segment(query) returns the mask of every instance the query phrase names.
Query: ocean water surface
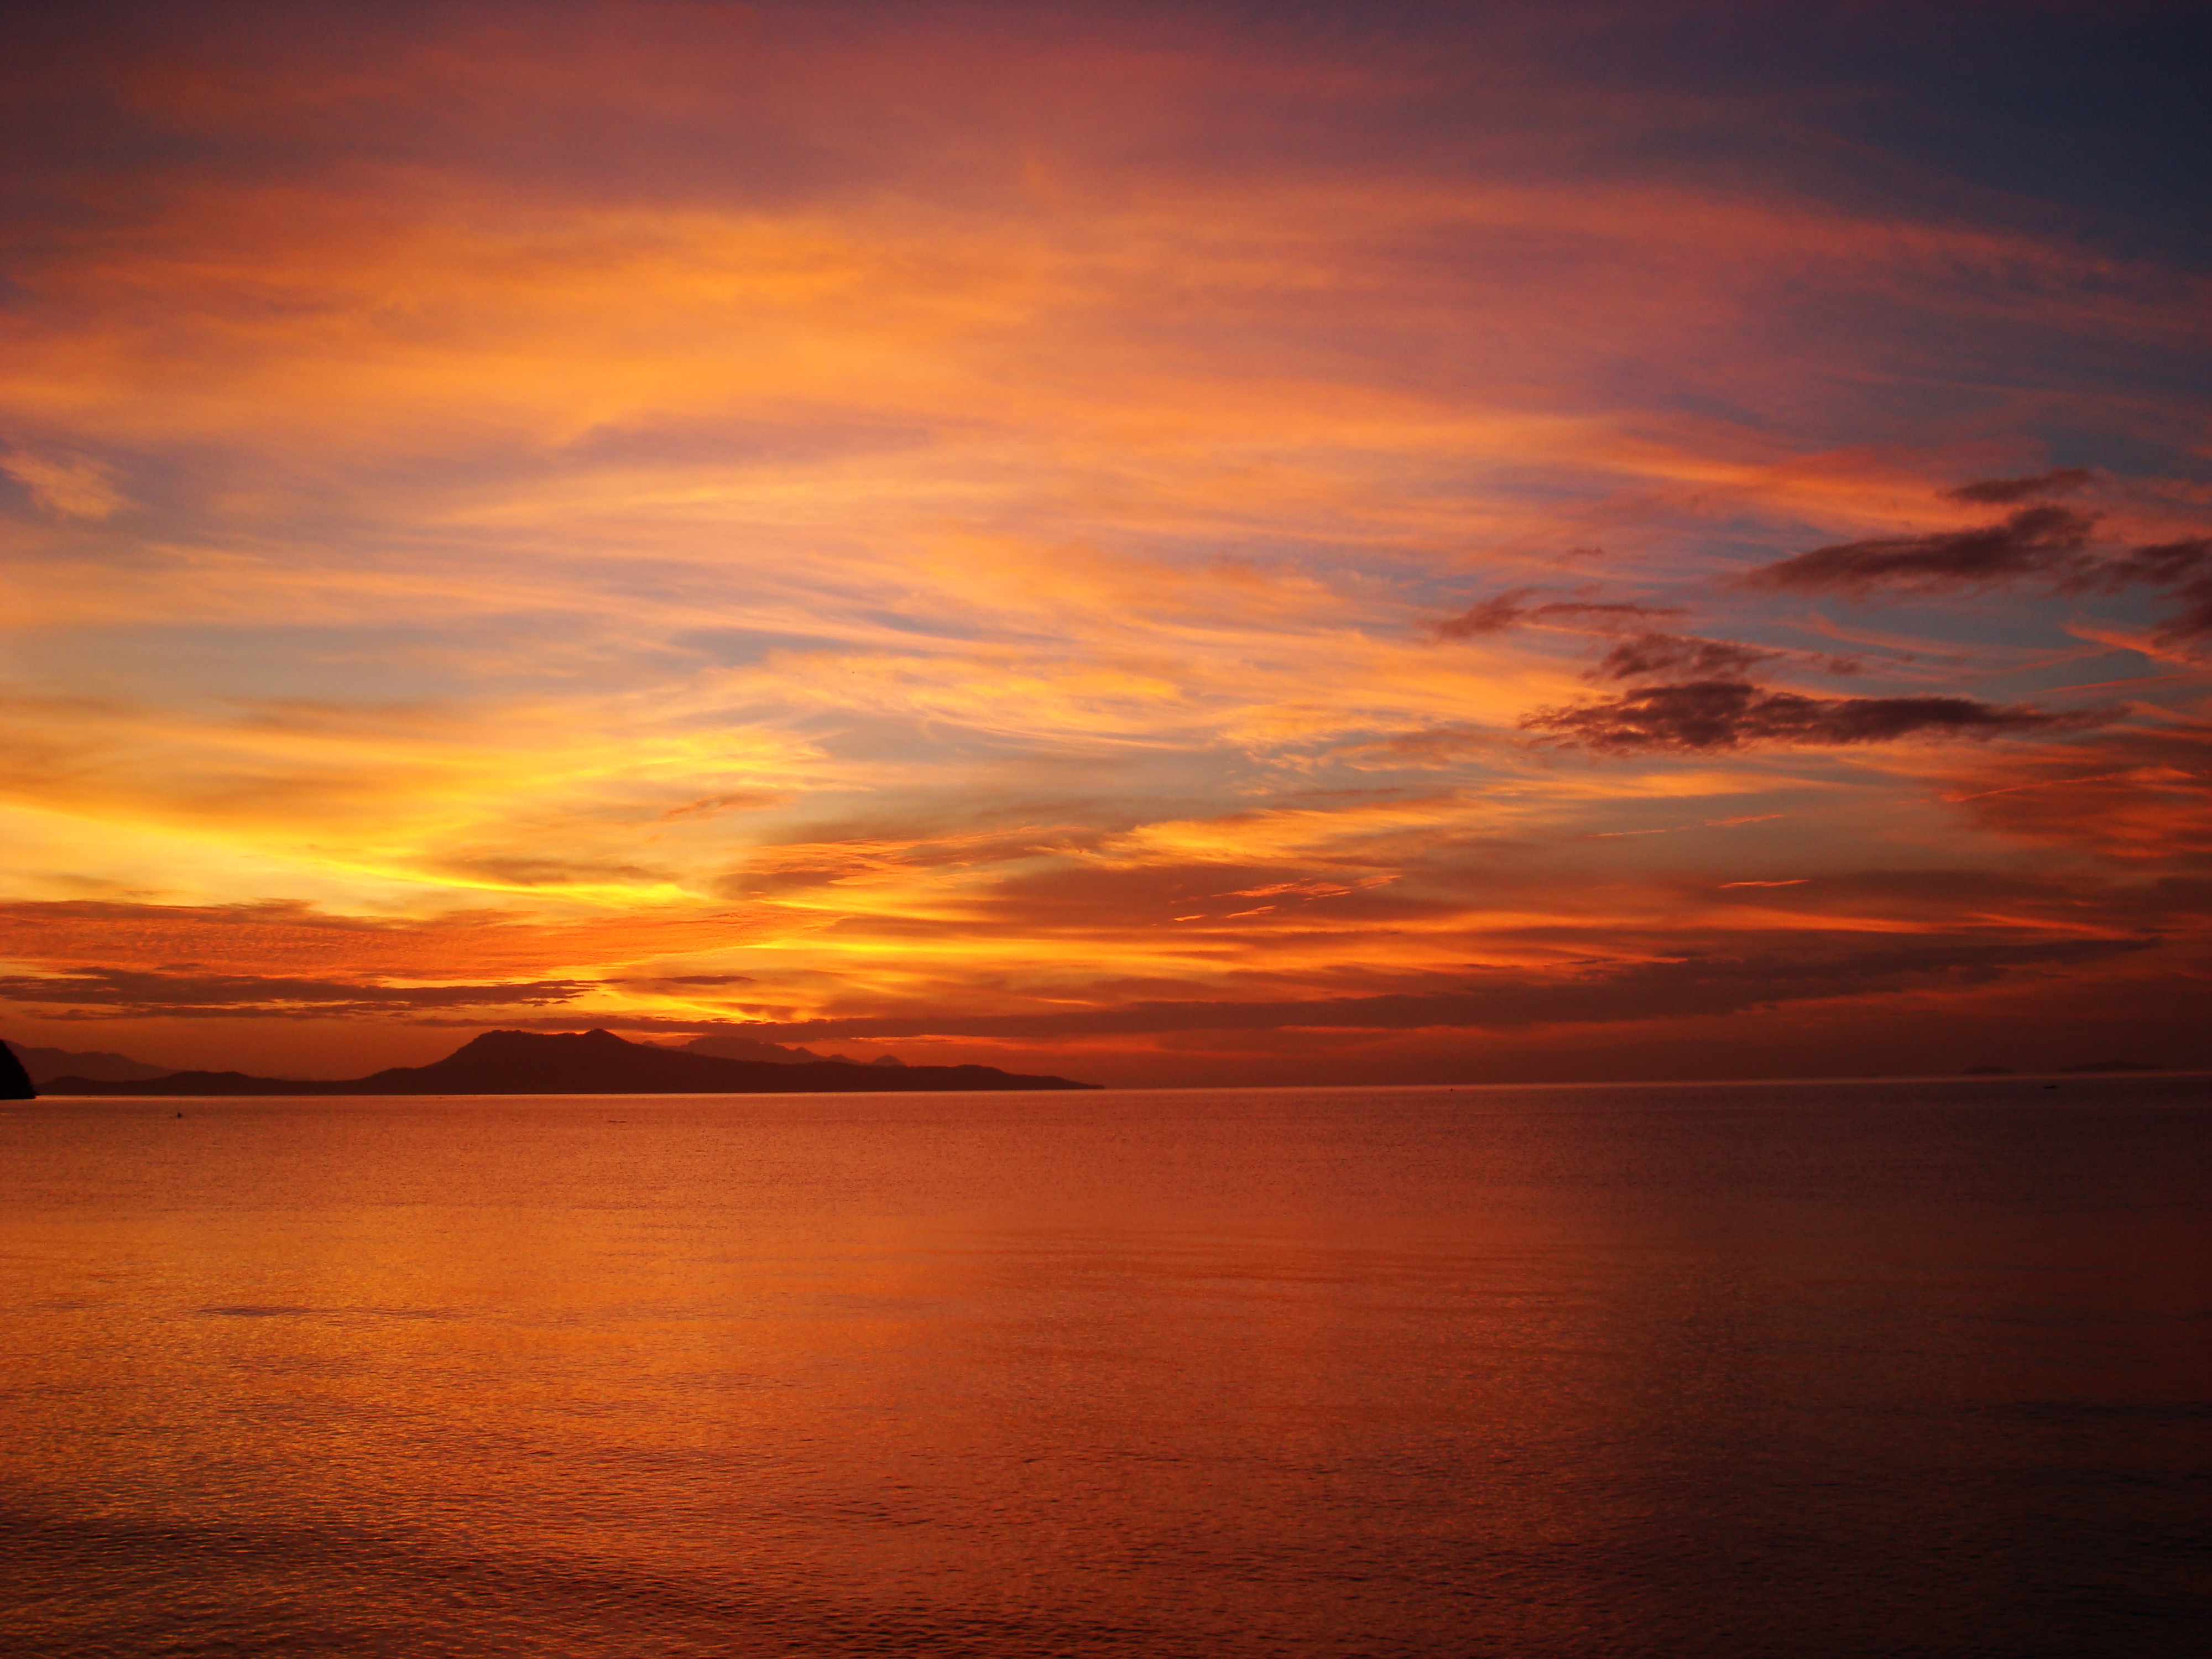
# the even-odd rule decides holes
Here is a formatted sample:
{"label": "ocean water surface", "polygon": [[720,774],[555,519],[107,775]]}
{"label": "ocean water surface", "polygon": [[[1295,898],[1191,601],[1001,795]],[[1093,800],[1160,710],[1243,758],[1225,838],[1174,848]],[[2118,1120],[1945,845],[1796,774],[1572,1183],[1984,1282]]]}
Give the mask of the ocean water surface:
{"label": "ocean water surface", "polygon": [[12,1656],[2185,1656],[2212,1649],[2212,1086],[2182,1078],[1577,1089],[1135,1091],[1056,1095],[42,1101],[0,1107],[0,1650]]}

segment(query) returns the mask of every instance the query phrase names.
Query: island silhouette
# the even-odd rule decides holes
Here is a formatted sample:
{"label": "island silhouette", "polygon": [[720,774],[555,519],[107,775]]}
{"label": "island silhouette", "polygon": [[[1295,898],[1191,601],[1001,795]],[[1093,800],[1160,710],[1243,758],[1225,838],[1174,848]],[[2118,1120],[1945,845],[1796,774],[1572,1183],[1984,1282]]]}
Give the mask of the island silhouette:
{"label": "island silhouette", "polygon": [[261,1078],[235,1072],[178,1071],[147,1079],[105,1079],[64,1075],[40,1085],[42,1094],[137,1096],[757,1093],[1094,1089],[1099,1086],[1057,1077],[1015,1074],[982,1065],[933,1066],[858,1064],[842,1058],[798,1062],[732,1059],[626,1041],[602,1029],[585,1032],[550,1034],[496,1030],[477,1036],[445,1059],[422,1066],[388,1068],[362,1079],[336,1081]]}
{"label": "island silhouette", "polygon": [[8,1041],[0,1044],[10,1050],[34,1085],[56,1077],[72,1076],[106,1081],[144,1080],[169,1074],[180,1068],[169,1065],[149,1062],[109,1051],[76,1051],[34,1046]]}

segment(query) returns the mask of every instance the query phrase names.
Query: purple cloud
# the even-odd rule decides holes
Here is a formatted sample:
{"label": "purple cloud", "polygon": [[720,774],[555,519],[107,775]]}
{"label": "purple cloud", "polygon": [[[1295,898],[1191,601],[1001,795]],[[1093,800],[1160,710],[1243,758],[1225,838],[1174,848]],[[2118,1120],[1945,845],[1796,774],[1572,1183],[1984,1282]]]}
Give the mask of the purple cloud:
{"label": "purple cloud", "polygon": [[1531,712],[1519,724],[1553,742],[1608,753],[1731,750],[1758,744],[1831,747],[1890,741],[1922,732],[1972,738],[2080,725],[2083,717],[2048,713],[2021,705],[2000,706],[1952,696],[1820,698],[1763,689],[1746,681],[1717,679],[1645,687],[1607,701]]}

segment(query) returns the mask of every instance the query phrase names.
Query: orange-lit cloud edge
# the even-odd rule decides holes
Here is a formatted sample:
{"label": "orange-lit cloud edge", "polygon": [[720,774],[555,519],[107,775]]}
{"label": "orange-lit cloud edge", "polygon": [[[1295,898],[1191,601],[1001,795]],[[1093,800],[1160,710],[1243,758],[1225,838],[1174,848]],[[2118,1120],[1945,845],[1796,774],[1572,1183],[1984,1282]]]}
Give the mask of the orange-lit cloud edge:
{"label": "orange-lit cloud edge", "polygon": [[1765,170],[1650,163],[1685,95],[1587,83],[1493,15],[1481,52],[1106,15],[581,8],[276,26],[258,11],[17,54],[49,138],[26,167],[0,321],[6,877],[0,1028],[15,1041],[314,1075],[429,1057],[492,1025],[682,1036],[735,1024],[773,1040],[1141,1082],[1466,1080],[2051,1066],[2116,1057],[2203,1065],[2212,731],[2203,409],[2172,365],[2203,355],[2203,273],[2100,244],[1964,185],[1929,204],[1826,187],[1831,155],[1743,88],[1691,100]]}

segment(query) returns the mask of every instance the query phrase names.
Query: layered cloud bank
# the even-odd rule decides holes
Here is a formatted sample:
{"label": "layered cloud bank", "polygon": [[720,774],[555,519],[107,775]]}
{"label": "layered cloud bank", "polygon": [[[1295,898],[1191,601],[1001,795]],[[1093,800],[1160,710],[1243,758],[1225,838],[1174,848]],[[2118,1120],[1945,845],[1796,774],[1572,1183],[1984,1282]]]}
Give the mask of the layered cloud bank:
{"label": "layered cloud bank", "polygon": [[1764,14],[1621,6],[1228,9],[665,6],[105,9],[9,22],[9,236],[0,295],[1,771],[0,1031],[24,1042],[332,1077],[445,1053],[458,1025],[752,1034],[1122,1081],[1445,1079],[2062,1065],[2114,1056],[2203,1065],[2212,854],[2212,454],[2204,416],[2209,253],[2173,211],[2197,187],[2178,74],[2203,28],[2178,9],[2025,11],[1998,43],[1963,9]]}

